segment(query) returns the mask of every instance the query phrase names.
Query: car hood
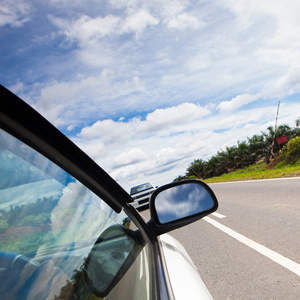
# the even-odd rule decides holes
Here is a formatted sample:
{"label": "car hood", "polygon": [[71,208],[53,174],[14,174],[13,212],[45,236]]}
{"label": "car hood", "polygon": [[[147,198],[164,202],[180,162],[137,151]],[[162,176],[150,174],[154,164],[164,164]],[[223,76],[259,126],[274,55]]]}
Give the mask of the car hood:
{"label": "car hood", "polygon": [[174,296],[176,300],[197,299],[214,299],[210,293],[201,278],[195,265],[183,246],[174,238],[168,234],[164,234],[159,237],[159,239],[167,270],[170,280],[173,291]]}

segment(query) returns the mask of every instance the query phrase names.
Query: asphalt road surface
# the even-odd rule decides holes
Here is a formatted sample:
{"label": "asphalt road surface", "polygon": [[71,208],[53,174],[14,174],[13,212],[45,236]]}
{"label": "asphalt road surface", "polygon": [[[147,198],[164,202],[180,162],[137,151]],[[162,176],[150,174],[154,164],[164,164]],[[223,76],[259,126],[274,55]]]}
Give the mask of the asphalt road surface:
{"label": "asphalt road surface", "polygon": [[[182,243],[193,260],[203,280],[215,299],[300,299],[300,177],[290,179],[279,179],[230,183],[210,184],[219,201],[219,208],[217,213],[170,233]],[[147,217],[149,214],[146,210],[143,214]]]}

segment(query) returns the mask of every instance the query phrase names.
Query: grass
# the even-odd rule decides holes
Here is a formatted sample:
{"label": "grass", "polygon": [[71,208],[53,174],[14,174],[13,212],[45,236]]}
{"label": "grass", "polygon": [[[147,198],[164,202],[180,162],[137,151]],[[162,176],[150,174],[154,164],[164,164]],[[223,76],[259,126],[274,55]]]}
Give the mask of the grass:
{"label": "grass", "polygon": [[283,162],[280,162],[272,168],[265,163],[260,162],[260,163],[252,165],[246,168],[231,172],[218,177],[214,177],[204,180],[204,182],[209,183],[236,181],[248,180],[263,179],[275,178],[290,177],[300,176],[300,158],[295,164],[291,165],[284,165]]}

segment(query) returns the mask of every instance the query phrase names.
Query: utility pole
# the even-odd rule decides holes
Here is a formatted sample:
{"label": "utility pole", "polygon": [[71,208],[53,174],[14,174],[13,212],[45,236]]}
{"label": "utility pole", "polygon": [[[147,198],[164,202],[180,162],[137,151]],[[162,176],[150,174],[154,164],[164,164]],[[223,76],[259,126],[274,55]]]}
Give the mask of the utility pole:
{"label": "utility pole", "polygon": [[279,111],[280,101],[278,103],[277,112],[275,124],[274,136],[273,139],[271,153],[272,157],[275,158],[274,151],[275,138],[276,134],[277,126],[278,115]]}

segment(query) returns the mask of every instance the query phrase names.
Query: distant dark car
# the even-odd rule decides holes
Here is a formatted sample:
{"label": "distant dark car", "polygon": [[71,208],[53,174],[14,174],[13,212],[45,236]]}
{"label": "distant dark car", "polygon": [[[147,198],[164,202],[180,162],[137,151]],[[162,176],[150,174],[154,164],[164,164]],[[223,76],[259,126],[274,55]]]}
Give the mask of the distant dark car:
{"label": "distant dark car", "polygon": [[141,184],[131,188],[130,193],[130,195],[134,201],[132,204],[134,207],[140,211],[145,209],[148,208],[149,204],[149,201],[151,196],[155,190],[156,189],[150,182],[146,182],[146,183]]}
{"label": "distant dark car", "polygon": [[150,199],[150,219],[148,223],[131,204],[133,201],[129,194],[98,165],[58,130],[27,104],[0,85],[0,296],[2,300],[58,299],[62,300],[81,299],[120,299],[124,300],[159,299],[212,299],[195,266],[183,247],[179,242],[166,233],[195,221],[215,211],[219,205],[212,191],[205,183],[195,180],[169,184],[156,189]]}

